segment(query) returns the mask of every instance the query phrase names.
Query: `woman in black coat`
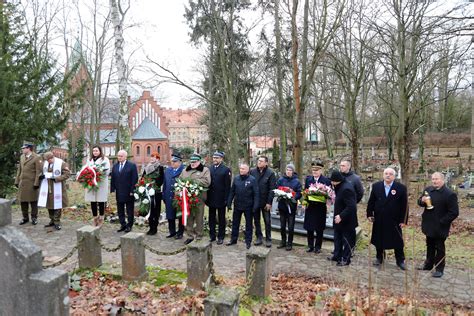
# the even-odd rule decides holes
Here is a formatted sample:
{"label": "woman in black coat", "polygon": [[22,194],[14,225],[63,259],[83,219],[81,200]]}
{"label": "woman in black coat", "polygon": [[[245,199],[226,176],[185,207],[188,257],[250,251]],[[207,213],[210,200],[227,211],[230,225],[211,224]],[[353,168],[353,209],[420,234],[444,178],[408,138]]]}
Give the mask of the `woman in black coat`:
{"label": "woman in black coat", "polygon": [[164,179],[164,169],[160,162],[160,156],[156,151],[151,154],[150,162],[144,169],[142,176],[143,177],[154,181],[153,188],[155,191],[155,195],[151,202],[150,208],[150,215],[148,220],[149,224],[149,230],[146,235],[155,235],[157,231],[159,216],[161,212],[162,192],[162,187]]}
{"label": "woman in black coat", "polygon": [[[304,225],[304,229],[307,230],[307,235],[308,247],[307,252],[315,251],[315,253],[320,253],[323,239],[323,233],[326,226],[327,206],[326,201],[317,201],[309,196],[306,200],[307,206],[305,212]],[[319,163],[313,163],[311,168],[312,174],[311,176],[307,176],[305,180],[305,189],[309,188],[311,184],[320,183],[328,186],[332,186],[330,180],[322,175],[324,164],[317,162]],[[315,231],[316,233],[316,244],[315,241]]]}

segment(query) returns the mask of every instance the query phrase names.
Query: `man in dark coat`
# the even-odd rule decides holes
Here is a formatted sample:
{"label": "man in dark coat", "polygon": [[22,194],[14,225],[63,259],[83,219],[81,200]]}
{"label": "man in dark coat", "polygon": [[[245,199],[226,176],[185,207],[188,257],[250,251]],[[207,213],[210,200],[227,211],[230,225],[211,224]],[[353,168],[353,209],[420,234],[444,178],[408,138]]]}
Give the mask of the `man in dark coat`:
{"label": "man in dark coat", "polygon": [[[117,158],[118,162],[113,166],[111,176],[111,193],[115,192],[116,194],[117,207],[119,219],[121,226],[117,232],[131,232],[134,220],[134,194],[135,186],[138,180],[138,174],[136,165],[127,159],[127,152],[124,150],[120,150],[117,154]],[[126,207],[128,223],[126,222],[125,215],[125,207]]]}
{"label": "man in dark coat", "polygon": [[[165,203],[166,211],[166,216],[168,223],[169,235],[166,236],[166,238],[170,238],[175,237],[175,239],[182,239],[184,232],[184,226],[182,222],[182,217],[177,217],[177,208],[173,206],[174,194],[174,185],[176,181],[176,178],[178,178],[184,169],[184,165],[182,163],[182,157],[176,153],[172,155],[171,161],[171,165],[165,171],[164,181],[163,186],[163,199]],[[176,231],[176,219],[178,219],[178,231]]]}
{"label": "man in dark coat", "polygon": [[216,213],[217,211],[218,224],[217,244],[222,244],[225,236],[226,220],[226,207],[231,184],[231,171],[223,162],[224,156],[223,152],[216,151],[213,155],[213,165],[209,167],[211,178],[211,184],[207,193],[207,198],[206,203],[209,208],[209,225],[210,241],[212,242],[216,240]]}
{"label": "man in dark coat", "polygon": [[432,276],[437,278],[442,277],[444,272],[446,251],[445,250],[445,241],[448,237],[451,224],[459,215],[459,209],[457,195],[445,185],[445,179],[443,174],[439,172],[434,172],[431,178],[432,186],[425,188],[424,193],[418,200],[418,205],[425,207],[422,217],[422,231],[426,236],[426,240],[427,250],[426,259],[423,266],[418,269],[423,270],[431,270],[435,268]]}
{"label": "man in dark coat", "polygon": [[261,215],[263,216],[265,228],[266,247],[271,247],[272,243],[271,238],[271,207],[273,200],[273,189],[275,189],[276,181],[276,177],[273,171],[268,166],[268,158],[265,156],[260,156],[257,161],[257,168],[252,169],[250,173],[257,181],[259,188],[259,207],[253,214],[255,227],[256,239],[255,245],[261,245],[263,242],[263,237],[261,225]]}
{"label": "man in dark coat", "polygon": [[232,209],[232,202],[234,202],[231,239],[226,245],[228,246],[237,244],[238,236],[242,214],[244,214],[246,223],[245,230],[245,235],[246,247],[248,250],[251,246],[252,234],[253,225],[252,227],[252,214],[254,210],[258,209],[259,205],[259,188],[256,180],[253,176],[249,175],[249,166],[244,163],[239,166],[239,175],[234,178],[229,195],[227,206],[229,210]]}
{"label": "man in dark coat", "polygon": [[18,199],[20,202],[23,218],[19,224],[22,225],[29,222],[28,208],[31,207],[31,217],[33,226],[37,224],[38,207],[37,204],[39,192],[39,187],[40,183],[39,178],[42,172],[43,164],[41,157],[33,152],[33,144],[25,143],[22,147],[22,152],[15,180],[15,184],[18,188]]}
{"label": "man in dark coat", "polygon": [[356,195],[352,184],[347,181],[339,171],[333,171],[330,178],[332,184],[335,190],[336,197],[334,207],[334,238],[335,248],[333,256],[328,258],[328,260],[336,261],[338,266],[345,266],[350,264],[351,255],[355,245],[356,234],[355,229],[357,227],[356,200]]}
{"label": "man in dark coat", "polygon": [[347,181],[353,185],[354,190],[356,194],[357,203],[358,203],[362,200],[364,193],[364,188],[362,183],[360,177],[351,170],[351,160],[350,162],[347,158],[342,160],[341,161],[339,167],[340,167],[340,171]]}
{"label": "man in dark coat", "polygon": [[406,187],[402,184],[394,181],[396,173],[394,169],[390,168],[386,168],[383,173],[383,181],[373,183],[367,207],[367,217],[371,223],[373,221],[371,242],[376,248],[376,259],[373,264],[378,267],[384,262],[386,249],[394,249],[397,266],[402,270],[406,270],[404,253],[403,249],[404,245],[402,233],[402,229],[407,222],[408,214],[408,199]]}
{"label": "man in dark coat", "polygon": [[[324,200],[309,196],[305,202],[307,205],[305,212],[304,225],[304,229],[307,230],[307,235],[308,247],[307,252],[311,252],[320,253],[323,239],[323,233],[326,226],[327,206],[325,199]],[[320,183],[331,187],[331,181],[326,177],[322,175],[322,173],[324,166],[321,162],[312,163],[311,169],[312,175],[305,178],[305,189],[309,188],[311,184]],[[315,240],[315,231],[316,233],[316,243]]]}

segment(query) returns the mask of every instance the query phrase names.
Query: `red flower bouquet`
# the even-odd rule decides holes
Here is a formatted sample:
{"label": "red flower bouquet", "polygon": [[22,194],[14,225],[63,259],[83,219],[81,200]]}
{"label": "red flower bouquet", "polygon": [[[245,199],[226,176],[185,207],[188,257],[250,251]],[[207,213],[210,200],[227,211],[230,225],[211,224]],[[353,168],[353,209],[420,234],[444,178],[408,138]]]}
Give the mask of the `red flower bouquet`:
{"label": "red flower bouquet", "polygon": [[98,166],[94,165],[95,166],[90,166],[86,165],[88,166],[84,166],[78,174],[76,178],[77,181],[82,184],[82,185],[85,189],[92,190],[97,190],[99,186],[103,179],[104,173],[102,169]]}

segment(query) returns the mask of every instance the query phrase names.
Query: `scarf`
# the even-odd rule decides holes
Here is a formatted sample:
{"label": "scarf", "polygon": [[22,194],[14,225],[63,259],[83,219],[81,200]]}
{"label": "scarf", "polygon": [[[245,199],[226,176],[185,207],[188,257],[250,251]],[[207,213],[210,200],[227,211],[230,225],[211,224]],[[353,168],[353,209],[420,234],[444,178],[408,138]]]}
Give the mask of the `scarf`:
{"label": "scarf", "polygon": [[[48,190],[49,186],[48,183],[49,179],[60,176],[61,174],[61,168],[64,161],[56,157],[55,156],[53,166],[53,172],[48,172],[48,168],[49,164],[47,160],[44,161],[43,170],[43,174],[45,177],[41,183],[38,204],[39,207],[46,207],[48,196]],[[54,182],[53,193],[53,209],[62,209],[62,182]]]}
{"label": "scarf", "polygon": [[145,168],[145,174],[149,175],[158,169],[160,165],[160,163],[161,162],[157,161],[154,163],[149,163]]}

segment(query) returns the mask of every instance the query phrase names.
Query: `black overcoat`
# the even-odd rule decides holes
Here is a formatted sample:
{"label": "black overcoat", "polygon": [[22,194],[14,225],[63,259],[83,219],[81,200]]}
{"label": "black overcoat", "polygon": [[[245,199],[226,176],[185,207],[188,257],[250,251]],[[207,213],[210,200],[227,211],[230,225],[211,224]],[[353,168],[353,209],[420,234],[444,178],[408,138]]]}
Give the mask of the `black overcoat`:
{"label": "black overcoat", "polygon": [[384,181],[380,181],[373,184],[367,207],[367,217],[374,217],[372,232],[371,242],[376,248],[383,249],[401,249],[404,245],[402,231],[400,224],[406,224],[408,216],[408,200],[406,187],[402,184],[397,182],[393,182],[387,197],[385,193]]}
{"label": "black overcoat", "polygon": [[210,207],[217,208],[221,208],[226,206],[230,190],[232,177],[231,171],[228,167],[221,163],[217,168],[214,166],[209,166],[211,177],[211,183],[207,192],[207,197],[206,204]]}
{"label": "black overcoat", "polygon": [[127,160],[121,172],[119,172],[119,164],[118,162],[113,166],[111,176],[111,192],[116,192],[116,201],[122,203],[134,201],[134,197],[132,193],[134,192],[136,184],[138,180],[138,173],[136,165],[132,161]]}
{"label": "black overcoat", "polygon": [[[326,228],[327,205],[326,203],[317,202],[313,201],[308,201],[308,205],[305,211],[304,224],[304,229],[308,231],[322,231]],[[312,176],[307,176],[305,180],[305,189],[309,188],[310,185],[316,183],[321,183],[325,185],[331,186],[331,181],[327,178],[323,176],[319,176],[318,181]]]}
{"label": "black overcoat", "polygon": [[334,229],[341,231],[351,231],[357,227],[357,205],[356,194],[352,184],[346,180],[344,180],[336,186],[335,190],[334,217],[338,215],[340,216],[342,220],[339,224],[334,223]]}
{"label": "black overcoat", "polygon": [[426,209],[426,205],[421,201],[421,196],[418,201],[418,205],[425,207],[425,209],[422,215],[422,231],[426,236],[434,238],[448,238],[450,227],[453,220],[459,216],[459,209],[457,195],[451,190],[444,185],[438,190],[431,186],[424,189],[430,195],[432,204],[434,208],[430,210]]}

